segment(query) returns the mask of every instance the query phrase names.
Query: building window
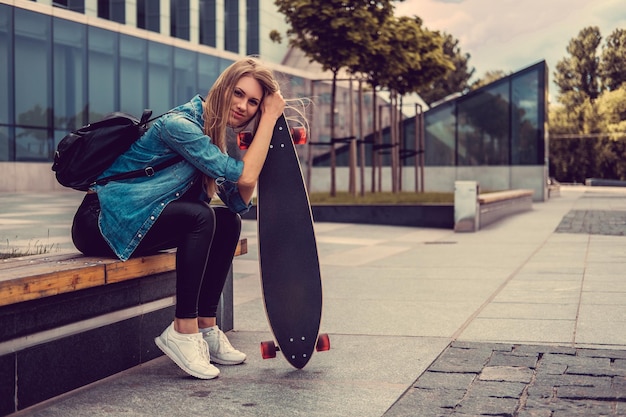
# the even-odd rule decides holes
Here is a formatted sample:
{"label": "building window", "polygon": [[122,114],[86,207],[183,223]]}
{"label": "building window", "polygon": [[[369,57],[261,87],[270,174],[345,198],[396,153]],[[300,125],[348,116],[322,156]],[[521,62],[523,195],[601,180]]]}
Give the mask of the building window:
{"label": "building window", "polygon": [[200,0],[199,7],[200,7],[199,18],[199,43],[207,46],[216,47],[216,0]]}
{"label": "building window", "polygon": [[55,18],[53,22],[54,35],[53,50],[54,110],[54,128],[66,132],[78,128],[87,122],[86,113],[86,26],[81,24],[61,19]]}
{"label": "building window", "polygon": [[149,68],[148,75],[148,108],[152,109],[155,115],[161,114],[169,109],[170,104],[174,103],[172,91],[173,73],[173,52],[174,48],[170,45],[166,45],[156,42],[149,42],[148,47],[148,64]]}
{"label": "building window", "polygon": [[15,97],[16,137],[16,161],[48,161],[53,152],[54,146],[51,130],[52,105],[51,98],[52,93],[51,70],[51,23],[52,19],[48,16],[15,8],[15,27],[21,29],[15,33],[15,89],[17,93]]}
{"label": "building window", "polygon": [[132,114],[139,115],[144,108],[146,100],[147,78],[148,71],[147,64],[147,40],[125,35],[120,35],[119,60],[120,82],[120,110]]}
{"label": "building window", "polygon": [[204,96],[210,89],[219,75],[219,58],[208,55],[200,54],[198,57],[198,83],[199,93]]}
{"label": "building window", "polygon": [[98,17],[113,21],[120,23],[125,23],[125,0],[98,0]]}
{"label": "building window", "polygon": [[249,55],[260,55],[260,19],[259,0],[247,0],[246,39],[246,53]]}
{"label": "building window", "polygon": [[538,145],[543,144],[542,135],[543,120],[540,120],[541,111],[540,110],[540,100],[542,92],[539,86],[540,74],[539,70],[536,70],[514,77],[511,82],[512,88],[512,111],[512,165],[542,165],[543,155],[539,152],[544,147]]}
{"label": "building window", "polygon": [[173,81],[174,85],[174,99],[176,103],[185,103],[196,94],[198,94],[197,81],[197,54],[191,51],[183,49],[176,49],[174,52],[174,77]]}
{"label": "building window", "polygon": [[509,82],[500,82],[483,88],[472,95],[459,100],[457,109],[458,137],[458,166],[506,165],[510,164],[510,105]]}
{"label": "building window", "polygon": [[99,120],[106,114],[119,108],[119,98],[115,95],[119,85],[118,70],[119,65],[118,60],[118,35],[109,31],[95,27],[88,27],[88,86],[89,108],[89,122],[93,122]]}
{"label": "building window", "polygon": [[234,0],[225,1],[225,14],[224,18],[225,24],[225,42],[224,49],[231,52],[238,53],[239,51],[239,2]]}
{"label": "building window", "polygon": [[14,84],[13,61],[13,15],[12,8],[6,5],[0,4],[0,61],[6,63],[0,66],[0,91],[4,91],[0,96],[0,161],[8,161],[15,160],[15,138],[13,122],[13,114],[14,108],[13,104],[14,92],[13,88]]}
{"label": "building window", "polygon": [[456,144],[456,122],[455,111],[456,107],[454,102],[448,102],[440,105],[428,111],[428,117],[425,117],[425,140],[427,145],[425,147],[425,165],[430,166],[455,166]]}
{"label": "building window", "polygon": [[84,13],[85,9],[84,0],[53,0],[53,6],[73,11],[75,12]]}
{"label": "building window", "polygon": [[170,36],[186,40],[190,40],[190,9],[189,0],[170,0]]}
{"label": "building window", "polygon": [[155,32],[160,32],[160,0],[137,0],[137,27]]}

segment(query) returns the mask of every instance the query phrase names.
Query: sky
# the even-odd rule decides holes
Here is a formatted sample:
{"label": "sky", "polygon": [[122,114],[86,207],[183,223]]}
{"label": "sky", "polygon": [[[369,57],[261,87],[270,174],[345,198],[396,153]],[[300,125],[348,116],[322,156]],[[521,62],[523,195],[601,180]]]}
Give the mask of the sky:
{"label": "sky", "polygon": [[475,73],[471,81],[483,76],[488,71],[503,70],[507,73],[517,71],[543,60],[547,62],[551,80],[558,61],[569,55],[566,50],[569,40],[576,37],[583,28],[590,26],[598,26],[603,40],[617,28],[626,29],[626,0],[406,0],[395,3],[396,15],[419,16],[427,29],[448,33],[458,40],[461,52],[470,54],[469,67],[475,67]]}

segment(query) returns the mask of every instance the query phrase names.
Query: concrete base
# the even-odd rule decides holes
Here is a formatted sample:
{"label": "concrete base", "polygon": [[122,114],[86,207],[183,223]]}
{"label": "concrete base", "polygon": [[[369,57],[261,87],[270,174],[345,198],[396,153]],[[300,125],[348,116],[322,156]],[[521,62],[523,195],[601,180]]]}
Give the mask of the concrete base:
{"label": "concrete base", "polygon": [[[349,223],[356,224],[369,224],[399,226],[422,227],[452,229],[454,222],[454,206],[450,204],[426,204],[422,205],[316,205],[312,206],[313,217],[315,222]],[[241,217],[247,220],[256,220],[256,207]]]}

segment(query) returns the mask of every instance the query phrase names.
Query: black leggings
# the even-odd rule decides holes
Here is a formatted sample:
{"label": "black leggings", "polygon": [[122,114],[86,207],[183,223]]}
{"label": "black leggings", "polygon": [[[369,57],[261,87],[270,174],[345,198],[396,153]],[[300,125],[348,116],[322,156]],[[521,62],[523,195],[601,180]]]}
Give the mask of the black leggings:
{"label": "black leggings", "polygon": [[[241,217],[225,207],[210,206],[200,201],[178,200],[168,204],[132,255],[134,257],[152,254],[160,250],[176,248],[176,295],[177,299],[175,317],[180,318],[215,317],[219,301],[237,246],[241,230]],[[72,239],[77,249],[87,256],[117,257],[102,236],[98,226],[98,216],[101,208],[96,194],[87,194],[75,215],[72,227]]]}

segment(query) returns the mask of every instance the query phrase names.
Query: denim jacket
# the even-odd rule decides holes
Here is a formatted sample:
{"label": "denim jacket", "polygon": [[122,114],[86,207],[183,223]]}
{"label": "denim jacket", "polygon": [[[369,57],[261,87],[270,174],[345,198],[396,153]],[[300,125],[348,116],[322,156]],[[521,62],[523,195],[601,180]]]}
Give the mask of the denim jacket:
{"label": "denim jacket", "polygon": [[[183,156],[183,160],[150,176],[146,176],[95,186],[101,206],[99,225],[102,235],[121,260],[128,260],[135,249],[168,203],[179,198],[205,175],[216,179],[219,197],[233,212],[244,213],[250,208],[241,197],[236,184],[243,170],[243,162],[229,156],[212,143],[211,138],[203,134],[203,99],[198,95],[185,104],[177,107],[171,112],[156,120],[148,131],[139,139],[106,170],[99,178],[156,165],[172,158],[179,154]],[[204,192],[198,199],[210,201]]]}

